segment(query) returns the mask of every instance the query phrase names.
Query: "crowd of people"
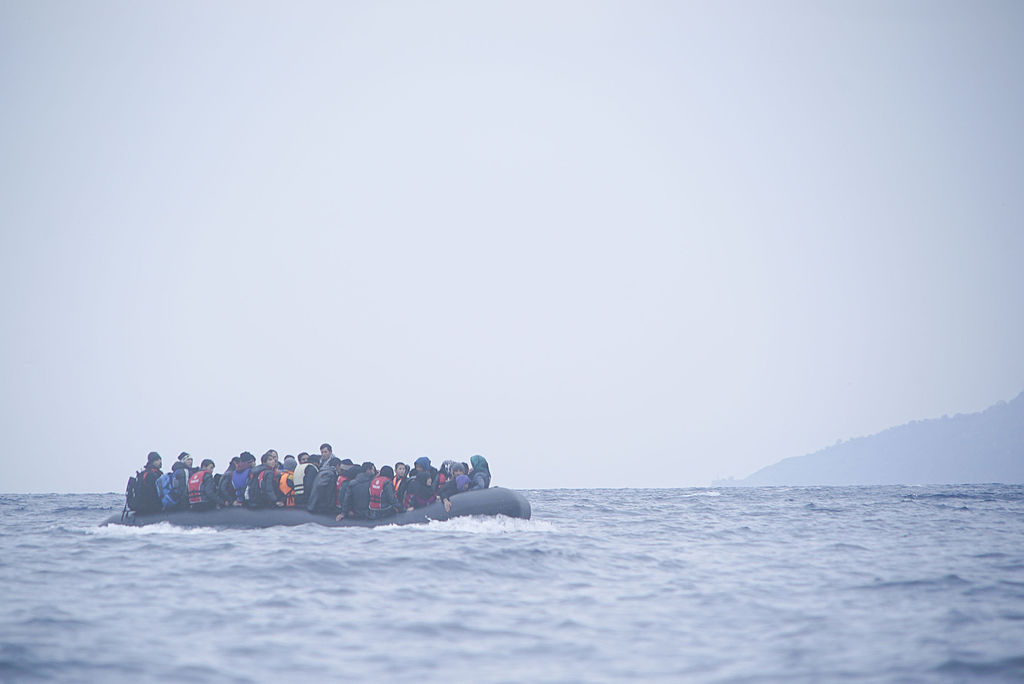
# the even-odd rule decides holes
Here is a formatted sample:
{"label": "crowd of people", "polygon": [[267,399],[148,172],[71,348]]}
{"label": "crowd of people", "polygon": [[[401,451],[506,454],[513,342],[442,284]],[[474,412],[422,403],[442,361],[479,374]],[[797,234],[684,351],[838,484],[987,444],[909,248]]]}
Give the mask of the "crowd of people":
{"label": "crowd of people", "polygon": [[468,463],[446,460],[436,469],[427,457],[416,458],[411,469],[403,462],[377,468],[371,461],[360,464],[334,456],[331,444],[321,444],[319,454],[302,453],[279,460],[278,452],[272,449],[263,454],[257,466],[255,456],[247,451],[232,459],[223,473],[215,473],[216,463],[205,458],[196,469],[191,454],[182,452],[168,472],[163,472],[163,460],[157,452],[149,452],[146,465],[128,482],[127,507],[140,513],[186,510],[210,510],[227,507],[272,508],[304,507],[310,512],[334,515],[339,521],[345,518],[382,518],[439,501],[450,511],[450,497],[465,491],[489,488],[491,479],[489,465],[482,455],[474,455]]}

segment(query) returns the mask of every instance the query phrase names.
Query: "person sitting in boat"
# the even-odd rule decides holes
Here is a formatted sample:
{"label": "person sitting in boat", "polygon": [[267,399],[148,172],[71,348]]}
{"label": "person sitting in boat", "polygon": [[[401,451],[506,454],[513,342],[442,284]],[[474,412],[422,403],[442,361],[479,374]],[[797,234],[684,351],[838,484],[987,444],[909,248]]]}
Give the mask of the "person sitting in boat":
{"label": "person sitting in boat", "polygon": [[369,494],[368,513],[367,518],[372,519],[379,519],[392,516],[404,510],[396,495],[393,484],[394,472],[390,466],[385,465],[381,468],[379,473],[370,481],[368,489]]}
{"label": "person sitting in boat", "polygon": [[424,456],[415,460],[413,472],[409,476],[407,495],[409,502],[408,508],[421,508],[435,501],[438,484],[438,470],[431,465],[428,457]]}
{"label": "person sitting in boat", "polygon": [[231,506],[236,500],[236,496],[232,479],[238,467],[240,458],[236,456],[231,459],[227,468],[220,478],[218,489],[219,498],[222,506]]}
{"label": "person sitting in boat", "polygon": [[[184,461],[184,457],[189,457],[184,451],[173,465],[171,471],[162,474],[156,482],[157,492],[160,499],[162,511],[174,511],[188,508],[187,497],[187,480],[188,468]],[[186,473],[186,489],[182,490],[178,485],[178,477],[183,469]]]}
{"label": "person sitting in boat", "polygon": [[344,484],[339,504],[340,512],[335,519],[339,521],[346,517],[364,519],[368,517],[370,499],[369,486],[371,482],[377,475],[377,469],[373,463],[367,461],[362,464],[354,478]]}
{"label": "person sitting in boat", "polygon": [[341,460],[336,457],[331,457],[319,471],[308,494],[308,499],[306,507],[309,512],[316,513],[329,513],[335,510],[337,490],[338,468],[341,464]]}
{"label": "person sitting in boat", "polygon": [[465,464],[453,462],[450,468],[450,477],[438,490],[437,496],[440,498],[446,511],[450,513],[451,507],[450,496],[469,490],[471,486],[470,479],[466,473],[467,468]]}
{"label": "person sitting in boat", "polygon": [[252,453],[245,451],[240,454],[236,470],[231,479],[234,492],[233,506],[243,506],[245,499],[245,493],[251,471],[256,459]]}
{"label": "person sitting in boat", "polygon": [[295,501],[294,470],[296,462],[293,456],[286,456],[283,468],[277,471],[275,483],[276,489],[286,507],[295,507]]}
{"label": "person sitting in boat", "polygon": [[134,487],[133,508],[138,513],[152,513],[159,512],[162,507],[160,498],[157,492],[156,482],[163,474],[161,470],[162,464],[161,456],[156,452],[149,452],[146,465],[137,473]]}
{"label": "person sitting in boat", "polygon": [[188,496],[188,481],[190,477],[195,471],[193,467],[193,458],[188,452],[181,452],[178,458],[178,462],[172,467],[173,475],[171,488],[173,497],[178,503],[178,509],[189,509]]}
{"label": "person sitting in boat", "polygon": [[450,468],[450,478],[438,488],[438,498],[445,499],[453,495],[470,489],[470,479],[466,473],[466,468],[464,464],[453,462]]}
{"label": "person sitting in boat", "polygon": [[216,486],[216,482],[213,473],[216,464],[210,459],[203,459],[200,468],[190,475],[188,481],[188,499],[190,510],[206,511],[218,508],[224,503]]}
{"label": "person sitting in boat", "polygon": [[355,466],[351,460],[347,458],[341,461],[337,468],[338,475],[336,479],[336,488],[334,508],[341,511],[341,505],[347,489],[356,476],[363,470],[362,466]]}
{"label": "person sitting in boat", "polygon": [[279,491],[276,481],[279,475],[278,466],[278,455],[276,451],[271,449],[262,455],[260,465],[256,466],[249,475],[246,492],[246,504],[252,508],[283,507],[285,503]]}
{"label": "person sitting in boat", "polygon": [[402,462],[397,462],[394,467],[394,476],[392,479],[392,483],[396,496],[397,500],[401,503],[405,501],[406,494],[408,483],[408,466]]}
{"label": "person sitting in boat", "polygon": [[491,475],[489,471],[489,466],[485,458],[480,455],[475,455],[470,458],[471,469],[469,474],[472,484],[471,489],[488,489],[491,481]]}
{"label": "person sitting in boat", "polygon": [[312,489],[318,471],[318,467],[310,462],[310,454],[303,452],[298,455],[298,462],[294,470],[293,478],[293,482],[295,501],[296,506],[305,506],[308,501],[308,494]]}

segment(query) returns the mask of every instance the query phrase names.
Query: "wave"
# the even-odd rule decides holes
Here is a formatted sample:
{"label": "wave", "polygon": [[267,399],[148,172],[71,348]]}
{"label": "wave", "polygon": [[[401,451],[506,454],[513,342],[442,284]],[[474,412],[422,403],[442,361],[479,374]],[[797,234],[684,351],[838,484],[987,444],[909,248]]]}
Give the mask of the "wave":
{"label": "wave", "polygon": [[171,535],[176,536],[196,536],[221,534],[220,530],[210,527],[192,527],[188,528],[172,525],[166,522],[162,522],[151,525],[137,527],[120,525],[111,525],[83,528],[85,534],[100,537],[130,537]]}

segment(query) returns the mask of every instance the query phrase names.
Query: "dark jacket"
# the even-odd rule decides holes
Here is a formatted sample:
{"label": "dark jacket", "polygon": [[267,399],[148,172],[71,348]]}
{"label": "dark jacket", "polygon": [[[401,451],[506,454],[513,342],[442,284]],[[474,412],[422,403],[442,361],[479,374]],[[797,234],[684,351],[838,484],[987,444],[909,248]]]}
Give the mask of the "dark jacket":
{"label": "dark jacket", "polygon": [[218,489],[215,477],[211,472],[209,476],[205,476],[202,481],[200,488],[201,502],[197,504],[190,504],[191,510],[212,510],[223,504],[220,493]]}
{"label": "dark jacket", "polygon": [[334,510],[338,475],[337,469],[333,466],[324,466],[317,474],[311,489],[308,493],[308,499],[306,507],[308,511],[326,513]]}
{"label": "dark jacket", "polygon": [[[246,503],[252,507],[273,507],[281,498],[275,482],[278,470],[270,468],[263,463],[253,468],[249,476],[249,487],[253,488],[251,493],[252,499]],[[259,479],[262,473],[266,473],[263,477],[261,483]]]}
{"label": "dark jacket", "polygon": [[176,462],[172,468],[174,475],[172,489],[174,498],[178,501],[181,508],[186,509],[189,507],[188,498],[188,481],[190,477],[197,469],[187,467],[183,462]]}
{"label": "dark jacket", "polygon": [[[397,500],[400,502],[404,502],[407,492],[409,479],[408,476],[404,476],[400,479],[396,477],[392,481]],[[397,485],[394,484],[397,479]]]}
{"label": "dark jacket", "polygon": [[470,475],[471,483],[471,489],[484,489],[489,488],[491,476],[489,472],[485,471],[475,471]]}
{"label": "dark jacket", "polygon": [[157,492],[156,481],[162,474],[162,470],[146,466],[136,476],[135,510],[140,513],[150,513],[162,511],[162,504]]}
{"label": "dark jacket", "polygon": [[384,484],[381,494],[381,508],[378,510],[369,509],[369,483],[367,486],[367,503],[368,517],[374,519],[392,516],[404,510],[394,490],[393,481],[389,479]]}
{"label": "dark jacket", "polygon": [[221,504],[227,506],[236,500],[236,495],[232,481],[232,477],[235,472],[235,466],[229,465],[225,472],[221,476],[219,484],[219,489],[218,493]]}
{"label": "dark jacket", "polygon": [[424,506],[432,502],[439,486],[437,469],[432,466],[423,471],[413,470],[408,480],[408,493],[412,496],[411,507],[416,508]]}
{"label": "dark jacket", "polygon": [[374,476],[366,471],[362,471],[346,484],[340,503],[341,512],[348,516],[359,518],[367,518],[369,509],[369,485]]}

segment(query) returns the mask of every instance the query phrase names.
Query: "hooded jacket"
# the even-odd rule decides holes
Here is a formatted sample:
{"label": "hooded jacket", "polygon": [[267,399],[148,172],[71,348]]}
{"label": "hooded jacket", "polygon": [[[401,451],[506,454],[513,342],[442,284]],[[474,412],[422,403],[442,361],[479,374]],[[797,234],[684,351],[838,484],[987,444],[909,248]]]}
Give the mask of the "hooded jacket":
{"label": "hooded jacket", "polygon": [[374,476],[364,470],[356,475],[348,484],[343,493],[340,507],[343,514],[352,516],[358,518],[367,518],[369,509],[369,485]]}
{"label": "hooded jacket", "polygon": [[417,508],[427,505],[433,501],[437,491],[438,486],[438,472],[436,468],[429,466],[429,461],[426,469],[421,471],[420,469],[413,470],[409,477],[407,491],[411,498],[411,507]]}
{"label": "hooded jacket", "polygon": [[488,489],[491,481],[491,475],[489,471],[489,466],[485,458],[479,455],[474,455],[470,460],[472,471],[470,475],[471,481],[471,489]]}

